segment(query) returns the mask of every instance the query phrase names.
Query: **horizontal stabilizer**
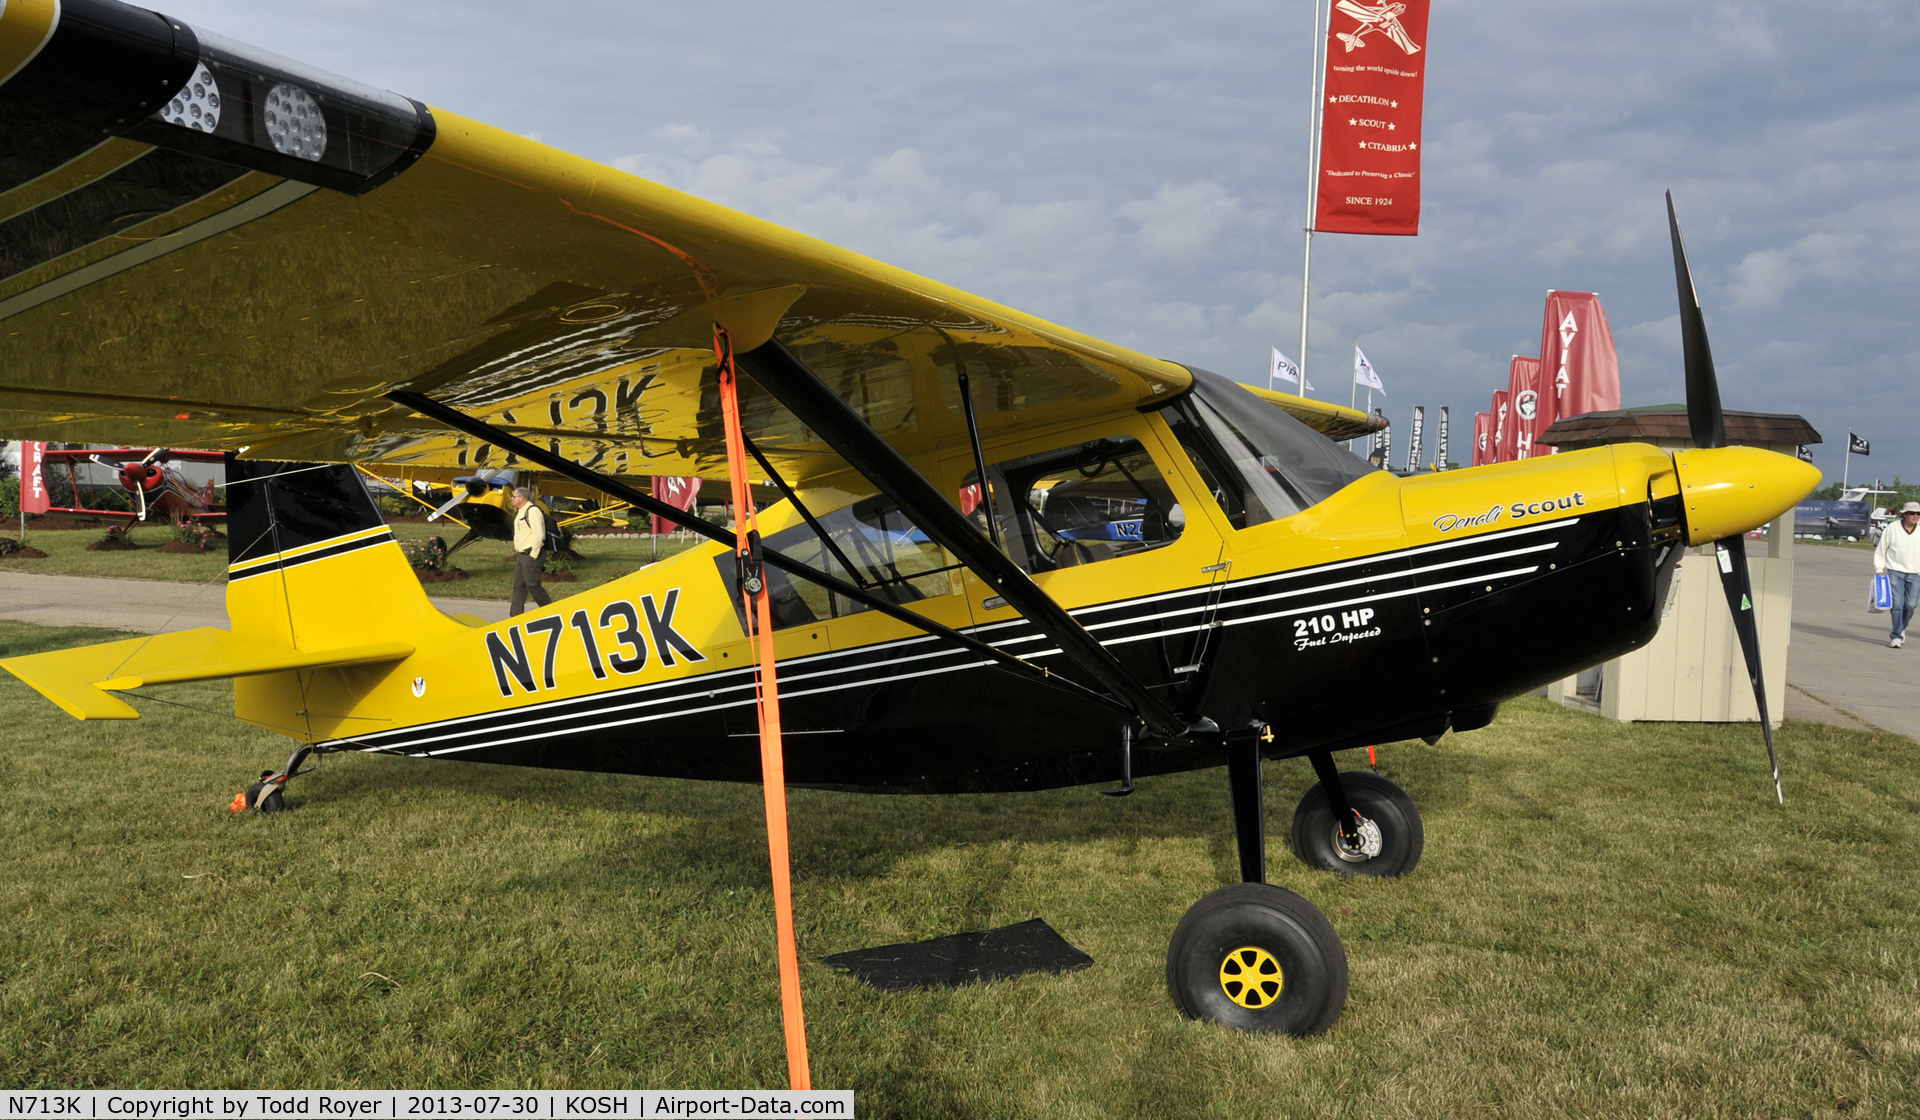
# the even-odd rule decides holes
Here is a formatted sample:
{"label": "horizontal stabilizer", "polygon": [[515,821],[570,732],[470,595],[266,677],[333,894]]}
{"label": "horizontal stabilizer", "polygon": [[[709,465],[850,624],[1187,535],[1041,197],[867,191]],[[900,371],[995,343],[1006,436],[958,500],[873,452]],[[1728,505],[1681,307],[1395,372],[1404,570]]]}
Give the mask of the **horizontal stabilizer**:
{"label": "horizontal stabilizer", "polygon": [[289,671],[385,663],[401,660],[414,653],[412,644],[389,642],[305,652],[234,637],[231,632],[210,627],[7,659],[0,664],[77,719],[137,719],[138,711],[110,693],[161,684],[221,679]]}

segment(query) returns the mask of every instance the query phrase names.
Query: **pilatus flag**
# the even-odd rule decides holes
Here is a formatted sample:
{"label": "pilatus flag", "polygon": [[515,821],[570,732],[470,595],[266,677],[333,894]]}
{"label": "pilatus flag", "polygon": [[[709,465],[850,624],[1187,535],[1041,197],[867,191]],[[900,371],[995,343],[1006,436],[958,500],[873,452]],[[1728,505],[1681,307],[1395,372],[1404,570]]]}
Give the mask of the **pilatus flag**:
{"label": "pilatus flag", "polygon": [[1383,384],[1379,376],[1360,348],[1356,344],[1354,359],[1354,384],[1361,387],[1386,395]]}
{"label": "pilatus flag", "polygon": [[1534,444],[1541,405],[1541,359],[1514,355],[1511,361],[1508,391],[1512,412],[1511,421],[1507,427],[1502,446],[1502,462],[1531,458],[1535,454]]}
{"label": "pilatus flag", "polygon": [[1868,440],[1858,436],[1849,431],[1848,436],[1848,453],[1864,456],[1870,456],[1870,444]]}
{"label": "pilatus flag", "polygon": [[1474,418],[1474,434],[1472,460],[1472,466],[1480,466],[1494,461],[1491,452],[1491,444],[1493,428],[1493,420],[1491,412],[1476,412]]}
{"label": "pilatus flag", "polygon": [[[701,491],[701,479],[696,477],[652,476],[652,495],[657,499],[683,511],[691,511]],[[662,518],[655,516],[651,519],[651,530],[655,535],[671,531],[672,526]]]}
{"label": "pilatus flag", "polygon": [[1621,408],[1619,365],[1609,325],[1596,293],[1549,290],[1546,302],[1541,347],[1542,370],[1540,419],[1534,428],[1537,436],[1558,419]]}
{"label": "pilatus flag", "polygon": [[1450,406],[1442,406],[1439,413],[1435,465],[1436,472],[1449,469],[1448,457],[1449,449],[1449,414]]}
{"label": "pilatus flag", "polygon": [[1498,463],[1511,460],[1510,393],[1506,390],[1498,390],[1492,396],[1490,411],[1492,415],[1492,426],[1488,462]]}
{"label": "pilatus flag", "polygon": [[1311,391],[1313,387],[1307,381],[1302,388],[1303,378],[1299,366],[1275,347],[1272,350],[1269,388],[1276,381],[1292,383],[1297,387],[1296,392]]}
{"label": "pilatus flag", "polygon": [[1419,470],[1424,431],[1424,406],[1415,406],[1409,434],[1409,443],[1405,469],[1410,473]]}
{"label": "pilatus flag", "polygon": [[50,496],[44,478],[44,454],[47,444],[43,441],[21,441],[19,510],[23,513],[42,514],[48,512],[50,505]]}
{"label": "pilatus flag", "polygon": [[1323,90],[1320,162],[1313,229],[1318,232],[1411,236],[1417,234],[1420,202],[1420,148],[1429,0],[1377,3],[1360,0],[1334,0],[1331,8]]}

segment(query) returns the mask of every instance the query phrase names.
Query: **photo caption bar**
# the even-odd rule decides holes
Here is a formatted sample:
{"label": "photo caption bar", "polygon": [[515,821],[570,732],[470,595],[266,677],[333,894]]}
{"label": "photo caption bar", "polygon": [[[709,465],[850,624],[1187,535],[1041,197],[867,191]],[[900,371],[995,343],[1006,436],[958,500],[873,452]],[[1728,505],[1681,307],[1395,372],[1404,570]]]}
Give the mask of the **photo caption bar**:
{"label": "photo caption bar", "polygon": [[837,1119],[855,1117],[853,1090],[734,1090],[514,1091],[336,1090],[255,1091],[82,1090],[55,1092],[7,1092],[0,1118],[31,1120],[68,1117],[92,1120],[284,1120],[288,1118],[324,1118],[334,1120],[405,1120],[410,1117],[561,1118],[573,1117],[618,1118],[622,1120],[681,1120],[714,1117],[819,1117]]}

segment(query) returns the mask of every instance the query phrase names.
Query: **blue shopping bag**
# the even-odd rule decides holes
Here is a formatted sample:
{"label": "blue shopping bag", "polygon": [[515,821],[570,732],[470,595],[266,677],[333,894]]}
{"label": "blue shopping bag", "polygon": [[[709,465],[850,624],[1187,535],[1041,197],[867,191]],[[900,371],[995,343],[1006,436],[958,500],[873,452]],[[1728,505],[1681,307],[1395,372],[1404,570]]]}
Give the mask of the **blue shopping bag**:
{"label": "blue shopping bag", "polygon": [[1887,573],[1877,573],[1872,577],[1869,608],[1870,613],[1884,613],[1890,611],[1893,605],[1890,581]]}

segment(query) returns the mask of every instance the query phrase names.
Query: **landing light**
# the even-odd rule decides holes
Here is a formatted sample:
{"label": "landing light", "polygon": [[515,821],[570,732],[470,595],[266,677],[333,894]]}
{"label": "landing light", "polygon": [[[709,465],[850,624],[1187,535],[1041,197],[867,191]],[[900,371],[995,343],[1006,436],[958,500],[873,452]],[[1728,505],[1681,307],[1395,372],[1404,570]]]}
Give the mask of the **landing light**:
{"label": "landing light", "polygon": [[221,96],[217,83],[204,63],[199,63],[189,81],[158,114],[164,122],[211,134],[219,123],[221,110]]}
{"label": "landing light", "polygon": [[276,84],[271,88],[265,103],[266,131],[276,151],[310,161],[319,161],[326,150],[327,138],[326,123],[319,104],[312,95],[299,87],[287,84]]}

